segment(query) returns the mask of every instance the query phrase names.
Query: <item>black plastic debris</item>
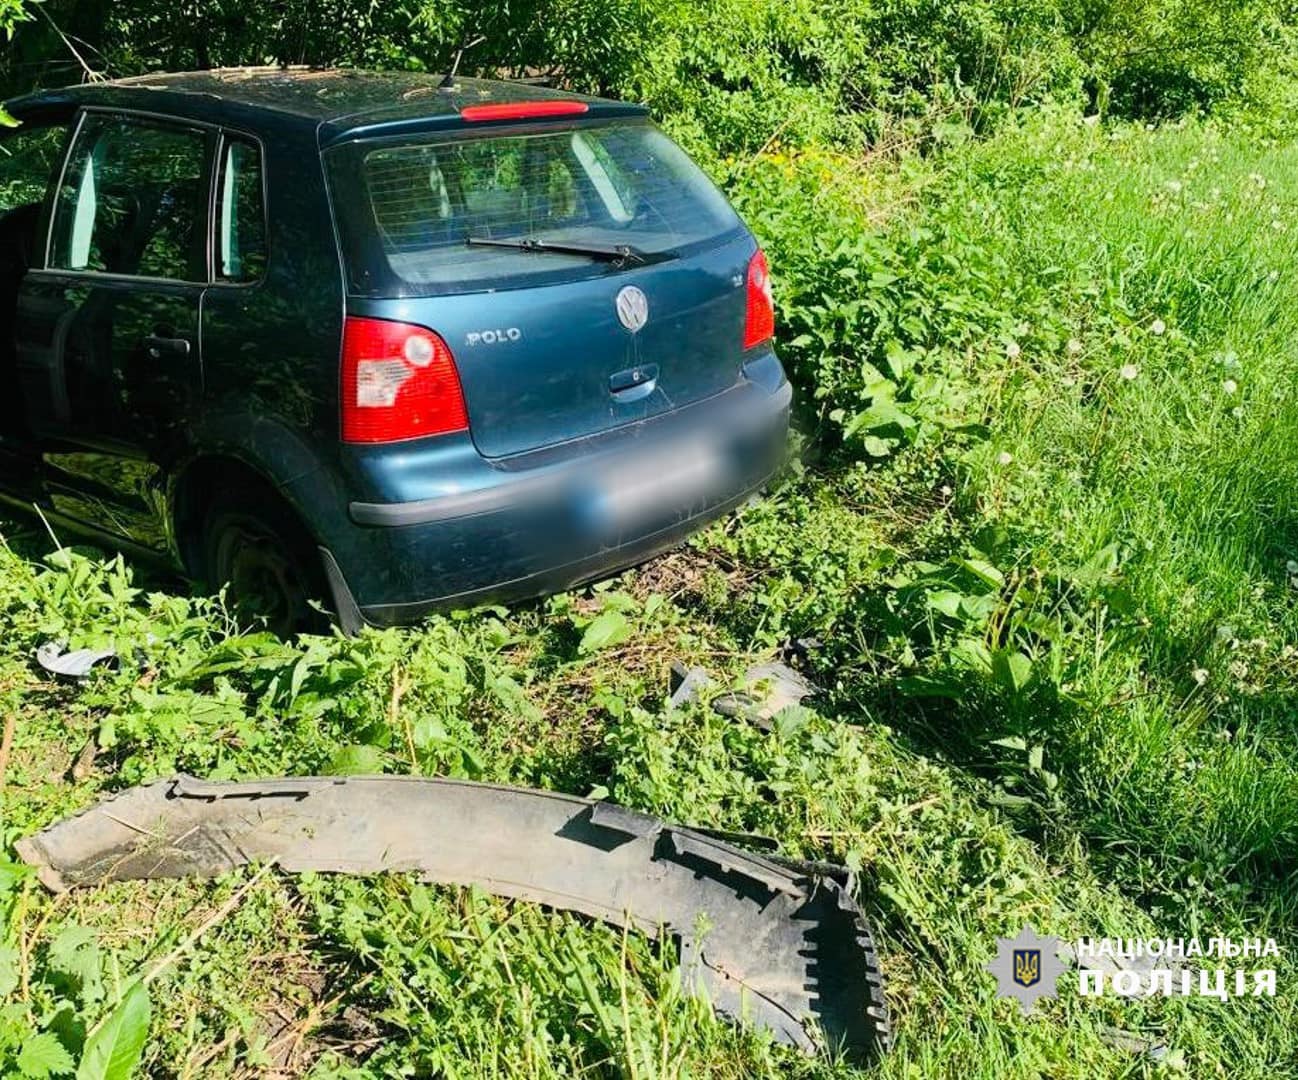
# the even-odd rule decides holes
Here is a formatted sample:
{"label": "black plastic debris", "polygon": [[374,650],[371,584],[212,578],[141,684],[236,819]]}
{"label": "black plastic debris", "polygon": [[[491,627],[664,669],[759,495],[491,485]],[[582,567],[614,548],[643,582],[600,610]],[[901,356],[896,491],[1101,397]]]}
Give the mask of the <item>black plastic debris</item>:
{"label": "black plastic debris", "polygon": [[841,867],[822,875],[808,866],[746,851],[716,837],[608,803],[540,791],[455,780],[400,777],[316,777],[216,784],[180,776],[125,791],[17,843],[19,852],[53,891],[114,880],[216,875],[251,862],[274,859],[282,870],[354,873],[415,872],[428,882],[476,886],[499,896],[529,900],[656,936],[664,932],[677,941],[686,979],[722,1013],[769,1029],[777,1039],[810,1052],[832,1046],[859,1060],[887,1047],[890,1035],[883,980],[869,928],[853,896],[854,881]]}

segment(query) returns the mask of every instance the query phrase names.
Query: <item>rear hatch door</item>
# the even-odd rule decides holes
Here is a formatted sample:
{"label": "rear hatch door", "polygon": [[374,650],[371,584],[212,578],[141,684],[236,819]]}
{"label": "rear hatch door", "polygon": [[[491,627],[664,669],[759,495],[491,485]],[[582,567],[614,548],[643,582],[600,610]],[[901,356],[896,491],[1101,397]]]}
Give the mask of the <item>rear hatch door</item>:
{"label": "rear hatch door", "polygon": [[679,149],[644,120],[622,120],[483,134],[435,133],[380,142],[367,139],[326,152],[349,270],[349,312],[422,324],[442,336],[454,355],[463,385],[473,440],[485,457],[502,457],[588,436],[663,413],[723,391],[741,376],[746,297],[745,273],[756,246],[724,199]]}

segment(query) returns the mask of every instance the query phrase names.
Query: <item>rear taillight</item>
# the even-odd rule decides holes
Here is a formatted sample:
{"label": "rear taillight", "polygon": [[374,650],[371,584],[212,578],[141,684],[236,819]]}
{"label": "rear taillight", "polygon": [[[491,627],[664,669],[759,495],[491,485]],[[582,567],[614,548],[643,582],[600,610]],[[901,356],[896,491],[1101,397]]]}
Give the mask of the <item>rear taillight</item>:
{"label": "rear taillight", "polygon": [[347,317],[345,321],[341,370],[342,438],[347,443],[382,443],[465,430],[469,423],[454,358],[442,338],[424,327],[379,319]]}
{"label": "rear taillight", "polygon": [[747,304],[743,347],[748,349],[769,341],[774,335],[774,309],[772,291],[766,258],[760,248],[752,257],[748,265],[746,286]]}

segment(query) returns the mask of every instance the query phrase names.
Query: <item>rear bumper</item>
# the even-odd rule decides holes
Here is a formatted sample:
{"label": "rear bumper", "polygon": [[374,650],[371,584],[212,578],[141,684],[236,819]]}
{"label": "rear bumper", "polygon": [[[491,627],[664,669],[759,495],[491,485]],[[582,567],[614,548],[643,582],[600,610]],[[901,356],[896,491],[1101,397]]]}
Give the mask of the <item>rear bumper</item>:
{"label": "rear bumper", "polygon": [[777,468],[784,452],[792,390],[786,381],[771,392],[754,390],[739,412],[699,411],[687,428],[641,432],[607,450],[514,470],[493,470],[487,482],[431,497],[384,503],[356,501],[349,504],[349,527],[326,546],[337,571],[331,575],[337,603],[355,609],[365,622],[385,626],[411,622],[432,611],[521,599],[558,591],[614,573],[660,553],[746,500]]}
{"label": "rear bumper", "polygon": [[742,492],[702,513],[684,519],[667,528],[612,548],[607,548],[570,563],[542,569],[511,580],[495,582],[451,595],[422,600],[357,606],[362,619],[374,626],[405,625],[436,611],[472,607],[486,603],[508,603],[564,591],[611,575],[650,559],[674,547],[694,532],[745,502],[760,485],[755,485],[754,489]]}

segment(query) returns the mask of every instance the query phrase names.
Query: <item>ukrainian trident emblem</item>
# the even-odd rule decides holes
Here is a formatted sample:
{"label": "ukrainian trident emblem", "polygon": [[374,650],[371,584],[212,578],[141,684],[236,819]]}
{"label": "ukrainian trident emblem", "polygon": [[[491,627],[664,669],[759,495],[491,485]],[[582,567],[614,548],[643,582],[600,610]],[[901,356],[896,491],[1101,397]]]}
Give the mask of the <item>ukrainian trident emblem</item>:
{"label": "ukrainian trident emblem", "polygon": [[1041,949],[1016,949],[1013,953],[1013,977],[1015,982],[1024,987],[1031,987],[1040,981],[1041,975]]}

